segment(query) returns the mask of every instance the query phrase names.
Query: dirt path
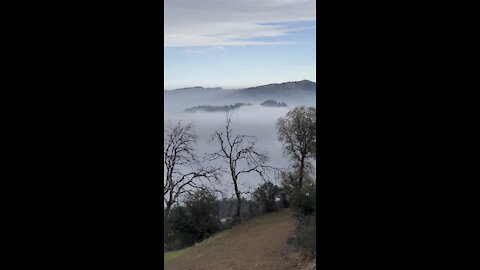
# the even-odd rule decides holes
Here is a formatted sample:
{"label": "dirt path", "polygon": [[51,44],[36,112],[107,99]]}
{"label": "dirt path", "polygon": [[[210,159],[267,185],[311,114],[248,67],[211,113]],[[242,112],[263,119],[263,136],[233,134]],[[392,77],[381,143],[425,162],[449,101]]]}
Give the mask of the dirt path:
{"label": "dirt path", "polygon": [[271,270],[275,269],[282,270],[299,269],[300,260],[287,242],[289,237],[293,235],[295,224],[294,218],[289,209],[283,209],[280,211],[268,214],[254,219],[237,226],[221,234],[219,238],[207,242],[187,249],[174,256],[165,256],[165,269],[170,270],[227,270],[231,269],[240,270],[247,270],[260,269]]}

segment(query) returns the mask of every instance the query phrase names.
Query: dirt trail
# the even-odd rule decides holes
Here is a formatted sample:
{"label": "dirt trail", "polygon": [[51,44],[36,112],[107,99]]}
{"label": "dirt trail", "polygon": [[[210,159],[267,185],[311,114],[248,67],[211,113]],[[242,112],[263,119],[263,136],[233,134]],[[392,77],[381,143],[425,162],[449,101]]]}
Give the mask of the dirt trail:
{"label": "dirt trail", "polygon": [[301,269],[299,264],[304,264],[288,243],[288,238],[293,236],[295,225],[294,217],[289,209],[282,209],[282,210],[259,217],[234,227],[219,238],[201,245],[192,247],[187,249],[179,255],[173,258],[166,258],[164,268],[168,270],[247,270],[260,269],[271,270],[276,269],[280,270]]}

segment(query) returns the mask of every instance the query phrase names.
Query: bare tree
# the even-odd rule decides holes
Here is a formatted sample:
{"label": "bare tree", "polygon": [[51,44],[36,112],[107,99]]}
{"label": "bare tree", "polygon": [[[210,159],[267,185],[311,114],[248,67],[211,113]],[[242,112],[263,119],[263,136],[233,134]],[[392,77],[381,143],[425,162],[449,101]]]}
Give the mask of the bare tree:
{"label": "bare tree", "polygon": [[257,173],[263,178],[267,176],[266,171],[270,166],[265,165],[268,160],[267,154],[259,151],[256,145],[256,138],[252,136],[242,135],[234,135],[231,126],[231,118],[233,111],[227,113],[225,129],[223,130],[217,130],[212,136],[212,141],[216,142],[219,146],[219,150],[210,155],[210,160],[220,160],[224,162],[228,165],[228,171],[231,177],[234,188],[236,199],[237,197],[236,218],[240,223],[241,197],[241,192],[239,189],[239,178],[242,174]]}
{"label": "bare tree", "polygon": [[174,124],[170,123],[165,126],[164,131],[164,163],[166,174],[166,178],[164,184],[164,200],[166,205],[164,209],[164,218],[167,219],[171,208],[174,204],[178,202],[180,196],[185,193],[190,193],[194,189],[203,189],[205,188],[201,180],[207,180],[218,179],[219,169],[211,167],[204,167],[202,162],[194,152],[194,146],[199,138],[194,133],[192,124],[183,125],[180,121]]}
{"label": "bare tree", "polygon": [[297,187],[301,188],[305,177],[305,173],[309,165],[308,160],[316,158],[316,109],[312,107],[307,108],[303,107],[297,107],[287,113],[286,117],[278,119],[277,128],[279,141],[283,143],[285,155],[286,153],[294,163],[294,167],[298,173],[298,183]]}

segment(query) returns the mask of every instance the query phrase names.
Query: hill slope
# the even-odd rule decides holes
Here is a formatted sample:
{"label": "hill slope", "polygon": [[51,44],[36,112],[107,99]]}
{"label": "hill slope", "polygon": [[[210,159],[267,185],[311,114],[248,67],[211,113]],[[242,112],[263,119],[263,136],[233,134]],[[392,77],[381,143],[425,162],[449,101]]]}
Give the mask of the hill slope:
{"label": "hill slope", "polygon": [[288,102],[289,105],[315,105],[316,89],[316,83],[304,80],[305,81],[289,82],[272,84],[242,89],[227,90],[220,88],[208,88],[198,87],[188,88],[166,91],[164,91],[164,103],[166,111],[180,112],[190,107],[201,106],[221,106],[229,104],[244,103],[260,104],[266,100],[271,99],[281,102]]}
{"label": "hill slope", "polygon": [[268,270],[279,269],[298,269],[299,265],[301,261],[288,243],[288,239],[293,236],[295,225],[294,217],[289,209],[283,209],[279,211],[264,215],[239,225],[229,230],[223,232],[193,247],[178,251],[164,254],[165,260],[164,269],[171,270],[205,270],[209,269],[214,270],[239,269],[264,269]]}

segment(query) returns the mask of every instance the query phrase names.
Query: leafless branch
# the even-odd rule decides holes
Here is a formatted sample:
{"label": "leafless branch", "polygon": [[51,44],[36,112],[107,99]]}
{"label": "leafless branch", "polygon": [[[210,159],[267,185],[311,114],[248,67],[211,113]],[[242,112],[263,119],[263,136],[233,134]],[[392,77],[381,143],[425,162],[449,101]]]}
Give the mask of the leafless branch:
{"label": "leafless branch", "polygon": [[171,208],[174,204],[178,203],[180,196],[186,193],[190,193],[192,189],[204,188],[205,186],[202,181],[214,182],[218,181],[221,169],[212,167],[206,167],[195,153],[194,146],[199,138],[193,133],[193,124],[184,124],[178,122],[174,124],[170,123],[165,127],[164,154],[164,165],[166,169],[166,177],[164,185],[164,198],[166,205],[164,216],[167,219]]}
{"label": "leafless branch", "polygon": [[216,152],[209,154],[209,160],[222,160],[228,166],[228,170],[227,170],[231,177],[237,199],[237,218],[240,214],[241,194],[249,194],[251,191],[241,191],[239,188],[239,177],[244,174],[255,173],[259,174],[262,179],[268,177],[268,171],[273,168],[265,164],[269,161],[268,154],[258,150],[255,137],[246,135],[235,135],[231,126],[231,117],[234,112],[228,112],[226,116],[226,123],[223,130],[219,131],[220,130],[215,131],[210,140],[218,144],[218,149]]}

